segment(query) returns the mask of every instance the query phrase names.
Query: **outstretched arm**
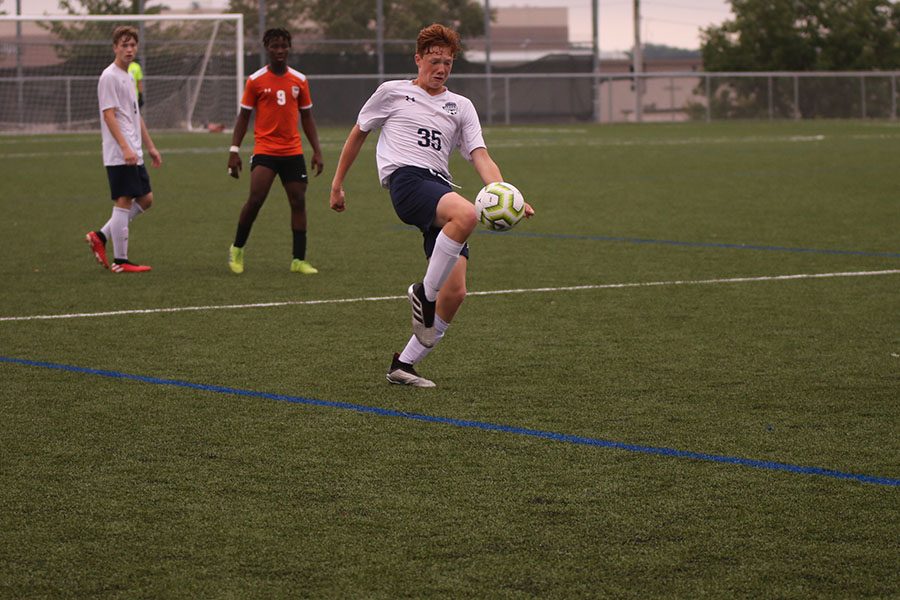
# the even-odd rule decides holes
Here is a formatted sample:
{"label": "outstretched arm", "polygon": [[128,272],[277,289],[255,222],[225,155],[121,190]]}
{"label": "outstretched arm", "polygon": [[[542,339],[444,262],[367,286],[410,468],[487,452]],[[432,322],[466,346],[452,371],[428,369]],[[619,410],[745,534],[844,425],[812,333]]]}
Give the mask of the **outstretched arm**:
{"label": "outstretched arm", "polygon": [[498,166],[490,156],[486,148],[482,147],[476,149],[471,153],[471,157],[473,165],[485,185],[494,182],[504,181],[502,175]]}
{"label": "outstretched arm", "polygon": [[[499,168],[490,156],[486,148],[481,147],[475,150],[471,153],[472,161],[474,167],[485,185],[493,182],[504,181]],[[527,219],[534,215],[534,210],[529,203],[525,202],[525,215]]]}
{"label": "outstretched arm", "polygon": [[337,165],[332,183],[330,197],[330,207],[337,212],[341,212],[345,210],[345,194],[343,188],[343,180],[357,157],[369,133],[361,130],[358,124],[355,124],[350,133],[344,145]]}

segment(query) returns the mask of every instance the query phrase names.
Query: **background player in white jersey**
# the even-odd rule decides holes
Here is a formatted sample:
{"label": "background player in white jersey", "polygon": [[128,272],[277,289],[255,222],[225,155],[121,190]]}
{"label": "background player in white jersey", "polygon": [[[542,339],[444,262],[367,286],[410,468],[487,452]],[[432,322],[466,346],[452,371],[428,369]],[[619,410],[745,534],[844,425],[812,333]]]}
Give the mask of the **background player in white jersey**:
{"label": "background player in white jersey", "polygon": [[[129,224],[134,218],[150,208],[153,200],[149,177],[143,161],[142,140],[146,146],[154,167],[162,165],[162,158],[152,140],[140,113],[134,79],[127,69],[137,54],[138,32],[133,26],[118,26],[113,33],[114,62],[103,71],[98,82],[98,100],[100,115],[103,155],[114,205],[111,218],[101,229],[89,232],[85,237],[99,263],[115,273],[142,272],[151,270],[149,266],[131,263],[128,258]],[[115,259],[111,265],[107,261],[105,243],[111,237]]]}
{"label": "background player in white jersey", "polygon": [[[453,29],[435,23],[419,32],[415,57],[418,73],[415,80],[388,81],[379,86],[363,107],[344,145],[332,184],[330,203],[332,209],[341,213],[346,207],[343,182],[369,133],[376,127],[382,128],[376,151],[379,180],[389,190],[395,211],[403,222],[417,226],[423,232],[425,253],[429,260],[423,281],[411,285],[407,292],[413,311],[413,333],[402,353],[394,355],[386,377],[391,383],[434,388],[433,382],[418,375],[413,366],[424,358],[443,336],[466,295],[467,240],[476,226],[474,205],[452,189],[449,168],[450,154],[455,147],[470,161],[485,184],[503,180],[500,170],[487,151],[476,111],[470,100],[447,89],[445,85],[459,47],[459,36]],[[534,214],[532,207],[526,204],[526,217]]]}

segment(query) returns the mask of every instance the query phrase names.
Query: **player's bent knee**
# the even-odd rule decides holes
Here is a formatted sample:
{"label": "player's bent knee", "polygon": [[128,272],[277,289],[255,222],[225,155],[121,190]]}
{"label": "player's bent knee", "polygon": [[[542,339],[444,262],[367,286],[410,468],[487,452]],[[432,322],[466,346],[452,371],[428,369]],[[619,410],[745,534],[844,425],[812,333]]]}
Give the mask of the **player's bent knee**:
{"label": "player's bent knee", "polygon": [[476,212],[473,204],[460,197],[461,201],[454,205],[450,220],[455,221],[460,228],[469,232],[473,231],[477,224]]}
{"label": "player's bent knee", "polygon": [[438,206],[438,217],[443,216],[446,221],[456,221],[462,227],[466,228],[470,226],[474,228],[476,221],[476,217],[474,205],[463,197],[455,192],[449,192],[440,199]]}
{"label": "player's bent knee", "polygon": [[442,301],[450,306],[457,308],[462,304],[466,297],[467,293],[465,285],[457,286],[445,284],[440,291]]}

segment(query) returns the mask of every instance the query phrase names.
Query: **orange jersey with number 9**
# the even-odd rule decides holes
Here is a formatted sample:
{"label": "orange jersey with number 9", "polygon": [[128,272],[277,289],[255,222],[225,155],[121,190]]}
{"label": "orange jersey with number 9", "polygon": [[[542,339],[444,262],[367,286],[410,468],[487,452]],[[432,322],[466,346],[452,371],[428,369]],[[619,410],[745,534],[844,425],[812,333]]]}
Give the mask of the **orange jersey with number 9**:
{"label": "orange jersey with number 9", "polygon": [[242,108],[256,110],[254,130],[255,139],[253,153],[277,156],[289,156],[303,153],[299,128],[299,110],[311,108],[312,104],[307,77],[301,73],[289,67],[284,74],[279,75],[272,73],[267,66],[249,76],[241,101]]}

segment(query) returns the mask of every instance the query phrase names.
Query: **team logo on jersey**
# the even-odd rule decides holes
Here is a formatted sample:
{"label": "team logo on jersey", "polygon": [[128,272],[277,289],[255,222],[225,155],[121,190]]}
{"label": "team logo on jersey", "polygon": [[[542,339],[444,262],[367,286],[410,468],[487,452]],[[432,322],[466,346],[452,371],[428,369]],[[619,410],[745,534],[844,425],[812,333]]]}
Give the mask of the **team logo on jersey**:
{"label": "team logo on jersey", "polygon": [[293,98],[297,98],[299,95],[300,90],[299,86],[292,86],[291,90]]}
{"label": "team logo on jersey", "polygon": [[415,102],[415,97],[413,97],[406,95],[405,98],[407,102]]}
{"label": "team logo on jersey", "polygon": [[458,112],[458,107],[457,103],[453,102],[446,102],[442,108],[451,115],[456,115]]}

